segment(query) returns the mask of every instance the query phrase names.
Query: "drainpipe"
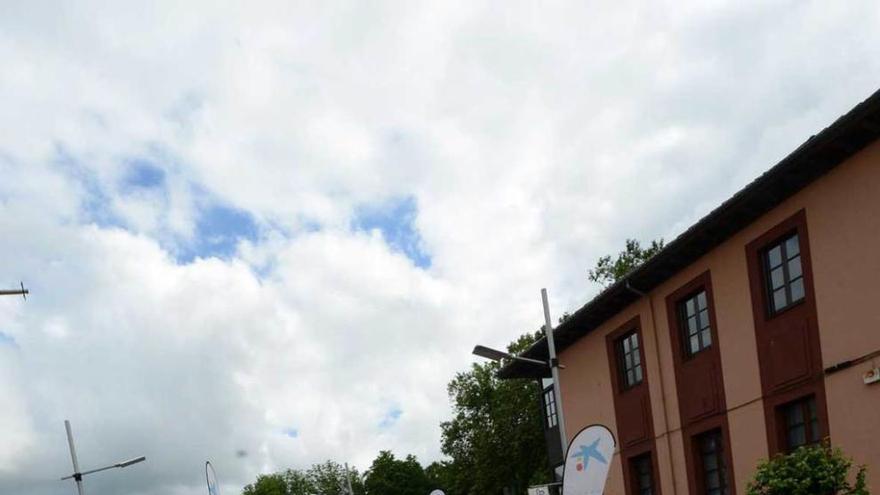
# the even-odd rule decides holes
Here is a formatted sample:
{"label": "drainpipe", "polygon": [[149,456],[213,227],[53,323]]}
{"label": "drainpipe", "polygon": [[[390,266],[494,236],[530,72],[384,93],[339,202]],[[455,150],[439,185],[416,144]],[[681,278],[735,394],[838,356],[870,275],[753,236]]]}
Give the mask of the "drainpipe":
{"label": "drainpipe", "polygon": [[666,445],[669,456],[670,472],[672,483],[672,489],[673,495],[677,493],[677,482],[671,447],[670,431],[666,403],[666,396],[661,364],[659,349],[658,332],[654,308],[653,298],[647,294],[631,286],[629,279],[625,280],[625,288],[635,294],[648,300],[652,327],[653,341],[655,349],[655,358],[657,361],[659,373],[659,380],[661,396],[661,404],[663,411],[663,417],[664,435],[666,439]]}

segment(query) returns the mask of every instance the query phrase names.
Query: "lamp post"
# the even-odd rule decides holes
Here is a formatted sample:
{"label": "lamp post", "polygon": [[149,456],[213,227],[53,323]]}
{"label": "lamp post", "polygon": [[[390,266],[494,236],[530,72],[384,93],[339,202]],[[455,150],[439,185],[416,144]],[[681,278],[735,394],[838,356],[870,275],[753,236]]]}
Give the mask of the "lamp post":
{"label": "lamp post", "polygon": [[146,457],[142,456],[103,467],[83,472],[80,472],[70,424],[68,420],[64,421],[74,471],[73,475],[62,477],[61,480],[74,479],[76,484],[79,495],[84,495],[82,480],[82,476],[114,468],[123,468],[145,461]]}
{"label": "lamp post", "polygon": [[20,295],[26,300],[27,293],[29,295],[29,290],[24,287],[22,282],[20,282],[21,289],[4,290],[0,290],[0,295]]}
{"label": "lamp post", "polygon": [[561,447],[564,454],[567,450],[567,440],[559,376],[559,369],[563,367],[559,364],[556,354],[555,344],[550,316],[548,299],[546,289],[541,289],[542,301],[545,320],[545,332],[549,353],[549,360],[545,361],[513,355],[506,352],[478,345],[472,351],[474,355],[497,361],[508,359],[534,365],[542,366],[550,368],[557,410]]}

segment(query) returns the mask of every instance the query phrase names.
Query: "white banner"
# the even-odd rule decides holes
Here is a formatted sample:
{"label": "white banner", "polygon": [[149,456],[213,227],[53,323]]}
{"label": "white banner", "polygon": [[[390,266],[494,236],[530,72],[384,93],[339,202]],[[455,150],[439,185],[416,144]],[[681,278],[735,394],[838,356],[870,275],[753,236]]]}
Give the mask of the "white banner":
{"label": "white banner", "polygon": [[593,425],[585,428],[579,432],[569,444],[564,467],[563,480],[563,495],[602,495],[606,481],[615,447],[615,440],[610,430],[602,425]]}

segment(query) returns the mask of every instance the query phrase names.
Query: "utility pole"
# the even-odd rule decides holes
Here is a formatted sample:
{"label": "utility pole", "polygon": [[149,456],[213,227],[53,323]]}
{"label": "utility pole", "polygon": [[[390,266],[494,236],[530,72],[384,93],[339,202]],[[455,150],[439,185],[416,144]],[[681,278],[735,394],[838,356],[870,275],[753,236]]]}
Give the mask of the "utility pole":
{"label": "utility pole", "polygon": [[23,282],[20,282],[21,289],[5,290],[0,290],[0,295],[20,295],[26,300],[27,293],[29,295],[29,290],[24,288]]}

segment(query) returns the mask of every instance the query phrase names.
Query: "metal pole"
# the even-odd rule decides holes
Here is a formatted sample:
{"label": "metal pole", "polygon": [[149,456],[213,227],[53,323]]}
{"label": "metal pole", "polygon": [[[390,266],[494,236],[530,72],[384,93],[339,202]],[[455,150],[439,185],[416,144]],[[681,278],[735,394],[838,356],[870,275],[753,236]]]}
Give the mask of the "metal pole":
{"label": "metal pole", "polygon": [[351,476],[348,465],[346,462],[345,465],[346,479],[347,485],[348,495],[354,495],[351,482]]}
{"label": "metal pole", "polygon": [[71,455],[74,471],[74,477],[77,487],[79,495],[84,495],[84,492],[82,484],[82,476],[79,469],[78,462],[73,439],[70,423],[68,420],[64,420]]}
{"label": "metal pole", "polygon": [[21,289],[7,290],[0,290],[0,295],[21,295],[26,301],[26,297],[29,293],[29,290],[24,288],[23,282],[20,282]]}
{"label": "metal pole", "polygon": [[557,412],[559,423],[559,429],[561,445],[563,456],[567,451],[567,437],[565,427],[565,423],[559,375],[559,365],[557,357],[548,301],[547,290],[542,287],[541,292],[545,321],[545,330],[548,346],[552,379],[553,379],[555,400],[557,405]]}

